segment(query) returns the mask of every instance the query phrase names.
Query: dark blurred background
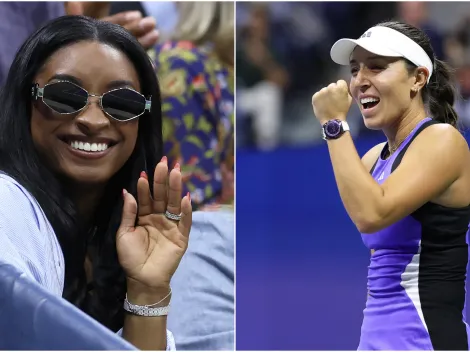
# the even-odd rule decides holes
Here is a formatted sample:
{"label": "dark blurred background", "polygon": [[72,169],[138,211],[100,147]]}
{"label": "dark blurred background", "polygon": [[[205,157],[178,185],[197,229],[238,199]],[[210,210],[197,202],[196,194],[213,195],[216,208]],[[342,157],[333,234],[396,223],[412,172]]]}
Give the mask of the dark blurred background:
{"label": "dark blurred background", "polygon": [[[238,2],[237,7],[237,217],[237,349],[292,350],[353,350],[357,348],[367,291],[366,279],[370,256],[357,231],[344,210],[336,186],[326,145],[321,139],[321,129],[312,112],[311,97],[319,88],[339,79],[349,79],[348,68],[342,68],[332,62],[328,54],[332,45],[340,37],[357,38],[368,28],[384,20],[398,19],[424,29],[430,37],[438,58],[445,60],[453,66],[460,96],[455,105],[460,114],[462,132],[468,137],[467,129],[470,125],[470,4],[461,2],[292,2],[258,3]],[[358,108],[352,107],[348,118],[357,149],[361,156],[374,145],[385,140],[381,133],[365,129]]]}

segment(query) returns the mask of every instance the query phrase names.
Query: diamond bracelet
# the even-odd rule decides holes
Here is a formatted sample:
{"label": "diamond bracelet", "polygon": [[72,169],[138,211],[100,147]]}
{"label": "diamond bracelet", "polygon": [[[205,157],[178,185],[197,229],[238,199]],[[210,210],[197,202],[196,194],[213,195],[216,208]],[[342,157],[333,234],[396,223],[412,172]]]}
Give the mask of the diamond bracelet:
{"label": "diamond bracelet", "polygon": [[151,317],[164,316],[168,315],[169,311],[170,305],[162,307],[152,308],[159,304],[169,297],[172,293],[171,289],[170,287],[170,292],[163,299],[158,302],[151,305],[136,305],[129,302],[127,296],[127,292],[124,302],[124,310],[132,314],[139,316],[146,316]]}

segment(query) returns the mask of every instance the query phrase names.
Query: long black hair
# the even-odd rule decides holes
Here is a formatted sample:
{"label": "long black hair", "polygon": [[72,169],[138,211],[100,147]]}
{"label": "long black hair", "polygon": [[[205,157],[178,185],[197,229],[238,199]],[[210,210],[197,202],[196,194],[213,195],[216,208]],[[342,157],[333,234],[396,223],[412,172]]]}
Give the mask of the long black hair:
{"label": "long black hair", "polygon": [[[122,306],[126,290],[125,275],[118,261],[115,238],[120,222],[123,203],[122,192],[123,187],[136,197],[136,185],[141,171],[147,171],[150,186],[153,182],[153,169],[163,155],[161,99],[158,83],[151,61],[143,48],[133,36],[120,26],[81,16],[64,16],[49,22],[30,37],[18,51],[10,69],[6,83],[0,94],[0,170],[14,178],[34,196],[45,213],[53,228],[63,251],[65,262],[65,286],[62,296],[114,331],[122,327],[124,318]],[[139,76],[143,96],[152,96],[152,111],[140,117],[136,147],[128,161],[109,181],[91,227],[85,227],[79,217],[76,206],[69,195],[67,188],[43,162],[34,147],[30,128],[31,110],[31,88],[36,75],[48,58],[59,49],[83,41],[96,41],[110,46],[124,53],[133,64]],[[87,284],[84,266],[86,254],[90,247],[93,266],[93,279],[92,290]]]}
{"label": "long black hair", "polygon": [[[429,38],[424,31],[408,24],[397,21],[381,22],[378,26],[387,27],[395,30],[407,36],[419,45],[426,53],[432,61],[434,68],[433,73],[431,77],[430,82],[423,87],[422,94],[424,102],[426,103],[433,118],[438,121],[450,124],[457,128],[458,120],[458,115],[453,106],[456,98],[456,88],[452,81],[452,70],[447,64],[436,57]],[[414,64],[407,60],[410,71],[417,69]]]}

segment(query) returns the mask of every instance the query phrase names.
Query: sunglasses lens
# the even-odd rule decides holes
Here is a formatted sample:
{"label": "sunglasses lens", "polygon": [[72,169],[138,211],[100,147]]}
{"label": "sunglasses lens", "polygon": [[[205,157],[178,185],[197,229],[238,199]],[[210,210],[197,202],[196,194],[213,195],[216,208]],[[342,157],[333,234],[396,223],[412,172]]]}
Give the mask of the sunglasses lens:
{"label": "sunglasses lens", "polygon": [[61,114],[74,113],[86,106],[88,97],[87,91],[71,83],[65,82],[58,82],[46,86],[44,89],[43,98],[44,103],[53,110]]}
{"label": "sunglasses lens", "polygon": [[131,119],[142,114],[145,110],[146,99],[138,93],[130,89],[125,88],[117,90],[104,94],[102,101],[102,106],[105,112],[107,113],[117,120],[124,121]]}

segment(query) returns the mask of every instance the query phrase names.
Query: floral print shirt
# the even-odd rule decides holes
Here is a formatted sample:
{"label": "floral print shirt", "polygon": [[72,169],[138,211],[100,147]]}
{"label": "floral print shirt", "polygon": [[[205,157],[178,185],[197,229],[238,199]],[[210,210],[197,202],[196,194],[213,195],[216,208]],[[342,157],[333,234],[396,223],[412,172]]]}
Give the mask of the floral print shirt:
{"label": "floral print shirt", "polygon": [[169,41],[157,46],[153,53],[162,96],[163,129],[164,147],[170,168],[178,162],[181,166],[184,187],[183,195],[189,191],[194,207],[221,202],[228,203],[227,199],[221,199],[223,184],[221,165],[233,171],[234,137],[234,77],[232,69],[224,66],[212,52],[209,46],[198,46],[186,41]]}

